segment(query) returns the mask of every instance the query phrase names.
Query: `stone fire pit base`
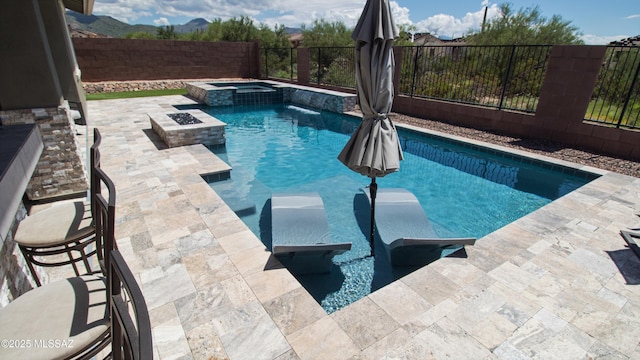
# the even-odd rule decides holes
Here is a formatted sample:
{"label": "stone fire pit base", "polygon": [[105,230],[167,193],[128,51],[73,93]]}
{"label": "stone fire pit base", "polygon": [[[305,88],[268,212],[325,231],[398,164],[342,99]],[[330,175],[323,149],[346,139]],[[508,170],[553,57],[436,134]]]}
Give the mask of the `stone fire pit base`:
{"label": "stone fire pit base", "polygon": [[[152,128],[163,140],[168,147],[176,147],[196,144],[211,145],[218,145],[225,144],[225,123],[207,114],[200,110],[194,109],[195,110],[178,111],[170,113],[148,113]],[[176,114],[179,113],[188,113],[202,123],[181,125],[170,117],[169,114]]]}

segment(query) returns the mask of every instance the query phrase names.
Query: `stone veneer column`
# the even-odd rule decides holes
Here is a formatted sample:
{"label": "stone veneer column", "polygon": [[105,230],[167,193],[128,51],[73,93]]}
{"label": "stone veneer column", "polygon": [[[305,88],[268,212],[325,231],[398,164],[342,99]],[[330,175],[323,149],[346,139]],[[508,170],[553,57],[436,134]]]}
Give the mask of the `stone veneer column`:
{"label": "stone veneer column", "polygon": [[[21,203],[16,213],[14,221],[8,234],[0,234],[0,308],[3,308],[13,300],[36,286],[23,256],[13,238],[17,225],[26,215],[26,209]],[[48,280],[48,276],[42,267],[35,267],[39,277],[45,284]]]}
{"label": "stone veneer column", "polygon": [[34,201],[53,200],[58,197],[76,196],[85,193],[88,189],[88,183],[85,166],[79,151],[85,151],[83,145],[79,145],[76,135],[76,125],[70,116],[68,106],[59,106],[61,107],[0,111],[0,119],[3,126],[7,126],[19,124],[37,124],[43,140],[44,149],[37,166],[26,191],[27,198]]}

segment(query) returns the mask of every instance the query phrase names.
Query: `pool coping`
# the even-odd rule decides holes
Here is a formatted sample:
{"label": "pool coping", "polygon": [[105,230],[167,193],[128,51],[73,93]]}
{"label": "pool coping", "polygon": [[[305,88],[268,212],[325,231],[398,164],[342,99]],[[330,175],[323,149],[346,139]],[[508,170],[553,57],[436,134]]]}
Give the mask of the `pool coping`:
{"label": "pool coping", "polygon": [[[594,340],[586,344],[571,337],[559,337],[555,345],[568,344],[586,353],[596,344],[629,356],[639,354],[638,348],[620,341],[620,336],[637,338],[638,330],[621,324],[617,313],[630,303],[630,311],[640,311],[640,295],[624,288],[624,279],[599,261],[587,262],[602,251],[620,250],[618,230],[635,219],[634,199],[639,199],[640,180],[598,169],[601,177],[530,214],[478,240],[476,246],[467,249],[467,257],[442,259],[407,276],[330,315],[326,314],[287,270],[282,268],[255,236],[202,179],[201,174],[218,172],[226,166],[202,145],[167,149],[139,145],[140,139],[129,134],[142,128],[136,121],[114,124],[97,102],[89,102],[91,110],[100,108],[93,122],[104,134],[103,167],[114,176],[119,194],[117,236],[125,257],[134,269],[149,303],[154,329],[154,348],[158,357],[167,357],[171,354],[197,358],[218,355],[231,358],[274,358],[288,357],[306,359],[396,356],[428,356],[461,355],[476,357],[522,355],[539,348],[531,341],[537,330],[551,339],[570,324],[573,334],[587,334]],[[578,315],[577,307],[570,302],[561,306],[546,300],[548,293],[535,294],[537,284],[549,276],[567,291],[573,292],[571,284],[582,278],[579,286],[597,292],[598,280],[609,275],[607,291],[614,292],[616,301],[602,304],[618,310],[608,315],[620,325],[588,332],[580,322],[571,321]],[[183,198],[190,204],[179,212],[193,212],[197,217],[193,224],[160,234],[146,224],[157,223],[157,215],[151,208],[138,179],[147,162],[153,163],[147,173],[167,172],[169,178],[158,183],[154,178],[144,180],[153,195],[169,180],[167,192]],[[160,106],[189,102],[181,97],[164,97],[151,99],[122,101],[122,104],[156,103]],[[225,272],[238,274],[216,281],[222,272],[207,272],[206,257],[223,260]],[[201,233],[204,228],[214,236],[185,250],[179,239]],[[154,257],[162,264],[167,250],[176,246],[179,256],[164,266],[148,267]],[[560,270],[570,264],[594,270],[564,278]],[[123,147],[140,158],[138,167],[123,166]],[[135,225],[146,229],[154,246],[140,250],[142,240]],[[550,158],[555,163],[580,169],[591,168]],[[504,322],[508,309],[515,310],[515,320]],[[160,291],[174,285],[179,297]],[[625,255],[623,263],[637,264],[632,255]],[[174,206],[167,203],[156,211],[169,212]],[[516,151],[536,159],[549,157]],[[188,159],[188,165],[178,165],[175,159]],[[509,148],[487,144],[491,148],[502,151]],[[212,295],[218,305],[207,305]],[[598,307],[599,311],[609,314],[607,307]],[[505,303],[496,306],[497,297]],[[144,222],[139,223],[141,209]],[[190,234],[185,229],[199,230]]]}
{"label": "pool coping", "polygon": [[[473,148],[478,148],[484,151],[508,158],[515,159],[515,158],[528,160],[532,163],[544,163],[551,164],[550,168],[555,168],[563,172],[563,168],[592,174],[596,176],[602,176],[610,172],[609,171],[560,159],[508,147],[450,134],[409,124],[397,123],[393,123],[397,128],[434,137],[463,146]],[[350,116],[362,119],[362,114],[355,112],[349,112],[344,114]]]}

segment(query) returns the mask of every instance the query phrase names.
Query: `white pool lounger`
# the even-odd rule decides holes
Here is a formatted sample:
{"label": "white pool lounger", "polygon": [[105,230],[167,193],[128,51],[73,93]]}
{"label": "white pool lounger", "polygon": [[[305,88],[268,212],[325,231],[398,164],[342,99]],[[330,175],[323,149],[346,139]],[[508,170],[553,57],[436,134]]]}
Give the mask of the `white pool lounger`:
{"label": "white pool lounger", "polygon": [[272,221],[272,253],[293,273],[299,274],[322,273],[330,272],[333,264],[332,260],[333,256],[343,253],[351,249],[351,243],[332,243],[327,218],[321,197],[316,193],[293,193],[291,194],[273,194],[271,199]]}
{"label": "white pool lounger", "polygon": [[640,258],[640,248],[638,245],[640,242],[640,229],[635,228],[631,229],[624,229],[619,232],[623,238],[628,245],[631,250]]}
{"label": "white pool lounger", "polygon": [[[475,244],[476,238],[442,238],[437,235],[415,195],[406,189],[400,188],[382,188],[377,191],[375,207],[375,222],[377,232],[385,248],[386,253],[392,265],[407,266],[424,265],[429,259],[433,260],[434,255],[438,250]],[[369,189],[361,189],[367,198],[371,204]]]}

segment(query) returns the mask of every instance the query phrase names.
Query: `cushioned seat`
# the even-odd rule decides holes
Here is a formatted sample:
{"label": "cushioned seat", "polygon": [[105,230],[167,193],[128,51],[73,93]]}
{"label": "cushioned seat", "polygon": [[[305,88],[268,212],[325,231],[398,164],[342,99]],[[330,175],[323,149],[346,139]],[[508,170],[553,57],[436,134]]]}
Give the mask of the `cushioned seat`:
{"label": "cushioned seat", "polygon": [[62,359],[74,354],[85,347],[98,344],[108,336],[110,325],[105,278],[93,275],[88,275],[57,281],[30,291],[15,300],[0,311],[0,339],[12,341],[16,340],[16,347],[6,346],[0,347],[0,358],[9,359],[29,358],[34,359]]}
{"label": "cushioned seat", "polygon": [[[118,286],[106,270],[105,276],[86,275],[69,278],[50,283],[32,290],[15,299],[8,305],[0,310],[0,336],[4,346],[0,347],[0,359],[59,359],[74,358],[91,359],[110,343],[111,337],[110,297],[107,290],[107,284],[111,285],[109,291],[114,292]],[[100,191],[96,192],[92,203],[95,207],[95,232],[94,241],[96,257],[104,268],[110,268],[109,256],[114,248],[116,190],[112,181],[100,168],[94,167],[92,172],[94,184]]]}
{"label": "cushioned seat", "polygon": [[[96,254],[95,239],[95,228],[93,200],[101,190],[97,183],[94,170],[100,168],[99,146],[101,142],[101,136],[97,127],[94,131],[94,142],[90,149],[90,195],[88,201],[61,201],[37,212],[38,207],[34,207],[29,215],[18,224],[14,237],[26,261],[30,271],[37,285],[41,286],[41,282],[35,269],[34,265],[53,267],[58,266],[71,265],[76,275],[92,274],[98,272],[90,262],[90,258]],[[84,270],[80,271],[77,265],[80,261],[84,266]]]}
{"label": "cushioned seat", "polygon": [[84,238],[93,234],[95,230],[93,219],[91,215],[91,204],[81,200],[76,201],[64,201],[32,214],[19,223],[15,236],[15,241],[21,245],[32,247],[47,247],[78,240]]}

